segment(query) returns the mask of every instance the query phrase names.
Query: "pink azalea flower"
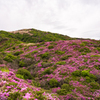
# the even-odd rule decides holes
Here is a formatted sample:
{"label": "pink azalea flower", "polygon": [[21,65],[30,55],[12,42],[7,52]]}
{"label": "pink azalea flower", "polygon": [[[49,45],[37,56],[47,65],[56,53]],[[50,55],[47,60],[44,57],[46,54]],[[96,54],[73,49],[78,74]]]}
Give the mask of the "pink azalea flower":
{"label": "pink azalea flower", "polygon": [[37,63],[39,64],[36,66],[41,67],[42,66],[41,63]]}
{"label": "pink azalea flower", "polygon": [[9,96],[9,93],[6,93],[6,96]]}
{"label": "pink azalea flower", "polygon": [[5,84],[7,82],[5,81],[1,81]]}
{"label": "pink azalea flower", "polygon": [[27,89],[27,87],[23,88],[22,87],[21,92]]}
{"label": "pink azalea flower", "polygon": [[1,67],[5,66],[5,64],[0,64],[0,68]]}
{"label": "pink azalea flower", "polygon": [[10,51],[7,51],[5,52],[10,53]]}
{"label": "pink azalea flower", "polygon": [[29,93],[26,93],[25,96],[22,97],[25,98],[28,100],[30,98],[31,98]]}
{"label": "pink azalea flower", "polygon": [[9,89],[12,87],[8,86],[5,88]]}

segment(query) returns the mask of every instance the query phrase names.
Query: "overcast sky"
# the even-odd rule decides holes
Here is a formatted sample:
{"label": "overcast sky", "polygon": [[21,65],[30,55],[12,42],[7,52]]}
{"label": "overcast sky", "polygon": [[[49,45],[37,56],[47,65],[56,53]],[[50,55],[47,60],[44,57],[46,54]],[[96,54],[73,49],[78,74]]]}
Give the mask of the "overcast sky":
{"label": "overcast sky", "polygon": [[100,39],[100,0],[0,0],[0,30],[11,31],[28,28],[33,28],[45,31],[48,31],[58,33],[66,35],[73,37],[91,38],[96,39]]}

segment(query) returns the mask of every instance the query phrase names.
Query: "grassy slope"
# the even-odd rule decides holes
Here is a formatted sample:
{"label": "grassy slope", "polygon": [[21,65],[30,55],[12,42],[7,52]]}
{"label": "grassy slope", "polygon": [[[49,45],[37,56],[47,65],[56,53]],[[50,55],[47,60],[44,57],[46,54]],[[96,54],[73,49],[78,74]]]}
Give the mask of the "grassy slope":
{"label": "grassy slope", "polygon": [[[34,29],[31,29],[27,30],[29,29],[25,30],[26,29],[23,30],[16,31],[9,33],[11,32],[0,31],[0,34],[7,37],[17,39],[24,42],[31,43],[43,42],[52,41],[67,40],[73,39],[68,36],[65,36],[60,34],[48,32],[38,30]],[[16,34],[11,34],[14,33]]]}
{"label": "grassy slope", "polygon": [[[2,76],[0,86],[3,88],[0,90],[3,97],[5,99],[5,95],[10,98],[12,96],[13,98],[17,97],[23,99],[20,97],[27,98],[33,98],[32,100],[36,98],[40,100],[43,100],[47,98],[51,98],[51,100],[55,98],[58,100],[60,99],[63,100],[69,99],[76,100],[86,99],[99,100],[100,98],[100,47],[100,41],[92,40],[62,40],[59,36],[57,37],[58,41],[52,41],[48,39],[45,41],[50,41],[48,42],[43,42],[31,44],[27,44],[23,42],[22,43],[22,39],[17,38],[19,40],[16,40],[15,34],[9,33],[1,32],[0,36],[2,37],[0,41],[0,52],[0,71],[1,75],[2,74],[6,74],[4,78],[3,75]],[[24,90],[23,89],[24,87],[18,85],[20,81],[23,81],[23,84],[27,87],[31,87]],[[11,89],[11,85],[13,87],[16,82],[16,89],[15,93],[12,93],[13,89]],[[35,92],[38,88],[40,92],[40,93]],[[13,83],[9,85],[10,81],[15,83]],[[33,90],[29,89],[31,88],[36,88]],[[34,34],[34,28],[31,33],[33,32]],[[10,47],[9,48],[6,46],[10,45]],[[10,74],[12,70],[13,74]],[[16,77],[20,77],[17,79],[16,81]],[[54,97],[50,95],[55,95],[55,97]],[[37,34],[42,34],[41,32]],[[35,36],[39,38],[40,38],[39,36]],[[45,40],[45,39],[47,36],[43,39]],[[4,48],[6,49],[2,49],[2,47]],[[24,68],[24,69],[20,69],[20,68]],[[5,71],[9,73],[5,73],[5,72]],[[59,40],[58,37],[61,39]],[[25,69],[29,71],[24,70]],[[23,79],[18,79],[21,78]]]}

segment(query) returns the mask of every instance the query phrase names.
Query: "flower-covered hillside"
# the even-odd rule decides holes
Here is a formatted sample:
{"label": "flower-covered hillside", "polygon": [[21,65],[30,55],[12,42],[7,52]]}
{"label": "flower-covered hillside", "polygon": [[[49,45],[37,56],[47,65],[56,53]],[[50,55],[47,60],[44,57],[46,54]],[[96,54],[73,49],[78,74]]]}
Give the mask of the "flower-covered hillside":
{"label": "flower-covered hillside", "polygon": [[39,87],[35,87],[32,81],[33,80],[26,79],[28,80],[21,79],[16,77],[15,72],[14,74],[15,70],[10,69],[8,70],[7,66],[6,69],[5,69],[1,67],[0,76],[0,100],[49,100],[47,99],[52,100],[58,100],[60,99],[52,94],[54,93],[47,93],[42,89]]}
{"label": "flower-covered hillside", "polygon": [[[0,66],[1,73],[6,73],[8,77],[4,78],[2,74],[1,84],[5,84],[1,86],[4,89],[1,89],[1,95],[5,94],[4,95],[4,98],[7,98],[14,97],[14,99],[17,91],[17,97],[19,96],[22,100],[29,96],[28,100],[34,99],[43,100],[41,99],[46,100],[44,99],[51,100],[99,100],[100,98],[100,41],[92,40],[59,40],[61,41],[56,41],[46,42],[26,44],[21,42],[20,44],[13,45],[10,47],[0,52]],[[7,85],[6,83],[8,82],[10,84],[9,76],[11,80],[15,80],[16,81],[11,81],[11,85]],[[16,84],[17,80],[17,84],[16,86],[14,85],[16,89],[13,89],[12,84]],[[37,89],[38,89],[43,92],[41,92],[37,93]],[[23,85],[19,86],[19,82],[25,85]],[[10,86],[10,93],[7,89],[7,87],[9,88]],[[23,87],[26,91],[28,91],[23,93]],[[13,68],[13,74],[10,73]],[[5,66],[7,67],[2,67]],[[7,91],[2,91],[5,90]],[[45,94],[46,96],[43,95]]]}

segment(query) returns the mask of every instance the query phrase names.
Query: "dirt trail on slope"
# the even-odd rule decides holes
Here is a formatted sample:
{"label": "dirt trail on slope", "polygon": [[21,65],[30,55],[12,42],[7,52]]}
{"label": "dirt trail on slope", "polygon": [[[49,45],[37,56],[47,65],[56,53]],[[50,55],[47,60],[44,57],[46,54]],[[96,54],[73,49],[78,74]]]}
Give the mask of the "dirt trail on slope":
{"label": "dirt trail on slope", "polygon": [[34,35],[30,33],[31,29],[21,29],[23,30],[12,31],[9,33],[14,33],[14,34],[18,33],[22,34],[26,33],[30,35]]}

